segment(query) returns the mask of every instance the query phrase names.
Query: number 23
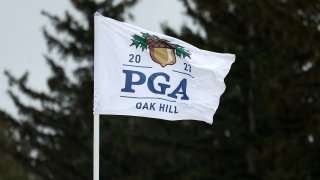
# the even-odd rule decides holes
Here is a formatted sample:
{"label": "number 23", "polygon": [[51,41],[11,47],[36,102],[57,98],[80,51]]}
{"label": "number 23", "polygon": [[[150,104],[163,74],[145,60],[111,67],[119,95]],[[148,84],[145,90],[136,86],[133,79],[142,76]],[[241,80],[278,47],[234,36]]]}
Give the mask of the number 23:
{"label": "number 23", "polygon": [[186,71],[191,72],[191,65],[186,63],[184,63],[185,68],[183,69]]}

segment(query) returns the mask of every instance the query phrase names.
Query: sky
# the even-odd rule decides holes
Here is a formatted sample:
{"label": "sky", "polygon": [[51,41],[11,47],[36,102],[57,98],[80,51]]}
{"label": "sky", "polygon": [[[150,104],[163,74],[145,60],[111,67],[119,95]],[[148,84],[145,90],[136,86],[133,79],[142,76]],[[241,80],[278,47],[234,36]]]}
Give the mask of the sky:
{"label": "sky", "polygon": [[[4,70],[10,71],[14,76],[19,77],[26,72],[29,72],[28,86],[40,91],[48,91],[46,85],[46,81],[50,74],[49,68],[46,63],[44,56],[48,52],[45,40],[42,34],[42,28],[46,27],[50,29],[51,24],[47,18],[41,15],[41,11],[44,10],[57,15],[62,15],[67,10],[74,11],[68,0],[51,1],[39,0],[24,1],[18,0],[0,0],[0,23],[1,21],[0,35],[0,109],[4,110],[14,116],[17,116],[17,111],[7,92],[8,88],[8,84],[7,79],[4,74]],[[149,30],[157,32],[161,32],[161,24],[166,24],[178,31],[183,24],[190,24],[190,21],[184,15],[184,9],[182,3],[177,0],[163,0],[159,1],[151,0],[141,0],[138,4],[130,10],[135,17],[133,21],[126,21],[129,23],[143,28]],[[34,105],[31,99],[22,98],[24,103]],[[72,63],[66,61],[64,65],[67,68],[72,69]],[[19,93],[16,89],[14,92]]]}

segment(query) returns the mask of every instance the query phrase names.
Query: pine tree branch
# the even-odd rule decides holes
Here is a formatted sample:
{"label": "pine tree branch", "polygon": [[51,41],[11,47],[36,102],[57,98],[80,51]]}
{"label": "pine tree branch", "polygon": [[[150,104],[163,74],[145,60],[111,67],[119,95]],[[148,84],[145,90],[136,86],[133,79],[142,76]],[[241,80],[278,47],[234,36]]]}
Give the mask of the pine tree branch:
{"label": "pine tree branch", "polygon": [[5,71],[5,75],[7,76],[10,85],[17,85],[22,92],[26,95],[33,99],[39,100],[40,101],[44,103],[45,102],[54,102],[54,98],[50,97],[50,96],[43,92],[35,92],[37,91],[30,89],[32,88],[27,87],[26,83],[28,78],[28,73],[26,73],[19,79],[16,78],[11,75],[12,74],[8,72],[10,71]]}

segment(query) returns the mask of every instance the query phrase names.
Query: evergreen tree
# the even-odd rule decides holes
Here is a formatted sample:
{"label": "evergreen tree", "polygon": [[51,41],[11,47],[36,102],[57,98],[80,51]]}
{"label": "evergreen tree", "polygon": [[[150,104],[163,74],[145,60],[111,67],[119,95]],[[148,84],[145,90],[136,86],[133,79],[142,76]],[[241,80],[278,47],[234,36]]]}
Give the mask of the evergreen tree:
{"label": "evergreen tree", "polygon": [[[113,1],[108,0],[96,2],[92,0],[71,0],[73,7],[79,12],[83,19],[81,21],[77,20],[68,12],[66,12],[64,19],[46,12],[42,13],[49,18],[55,29],[59,34],[55,37],[46,30],[43,31],[48,44],[49,50],[57,50],[63,60],[73,59],[77,63],[81,63],[74,72],[74,78],[77,80],[72,80],[67,76],[63,67],[55,60],[46,55],[46,59],[51,69],[53,74],[47,81],[50,93],[38,92],[27,85],[28,73],[19,79],[6,72],[11,85],[15,85],[29,98],[40,103],[41,107],[37,108],[24,103],[10,89],[9,93],[21,115],[19,119],[6,119],[11,122],[15,132],[19,135],[19,139],[16,145],[19,149],[12,148],[11,153],[25,167],[30,171],[33,179],[39,179],[44,180],[48,179],[79,180],[86,180],[92,178],[92,122],[93,70],[93,17],[95,12],[98,11],[111,18],[123,21],[127,9],[136,3],[136,0]],[[105,174],[102,170],[101,178],[105,180]]]}
{"label": "evergreen tree", "polygon": [[226,81],[227,85],[226,93],[222,97],[221,107],[216,115],[213,127],[208,139],[217,143],[212,148],[216,150],[221,149],[222,154],[216,154],[213,161],[222,162],[212,167],[211,173],[215,179],[239,179],[243,178],[260,179],[319,179],[319,137],[320,78],[319,73],[320,61],[319,57],[320,23],[320,2],[311,0],[301,1],[264,0],[260,1],[249,0],[239,1],[232,0],[228,1],[207,1],[183,0],[187,13],[201,28],[205,35],[201,36],[199,32],[194,33],[190,28],[184,27],[180,36],[168,28],[167,33],[178,37],[205,49],[220,52],[231,52],[236,54],[237,58]]}

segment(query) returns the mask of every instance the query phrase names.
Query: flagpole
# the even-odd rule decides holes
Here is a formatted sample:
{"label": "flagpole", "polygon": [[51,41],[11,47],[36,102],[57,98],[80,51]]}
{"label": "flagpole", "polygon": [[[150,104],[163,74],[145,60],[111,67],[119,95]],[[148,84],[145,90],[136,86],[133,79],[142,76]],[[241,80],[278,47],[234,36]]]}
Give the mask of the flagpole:
{"label": "flagpole", "polygon": [[99,145],[100,127],[100,115],[98,114],[94,114],[94,152],[93,157],[94,155],[93,170],[93,180],[99,180]]}

